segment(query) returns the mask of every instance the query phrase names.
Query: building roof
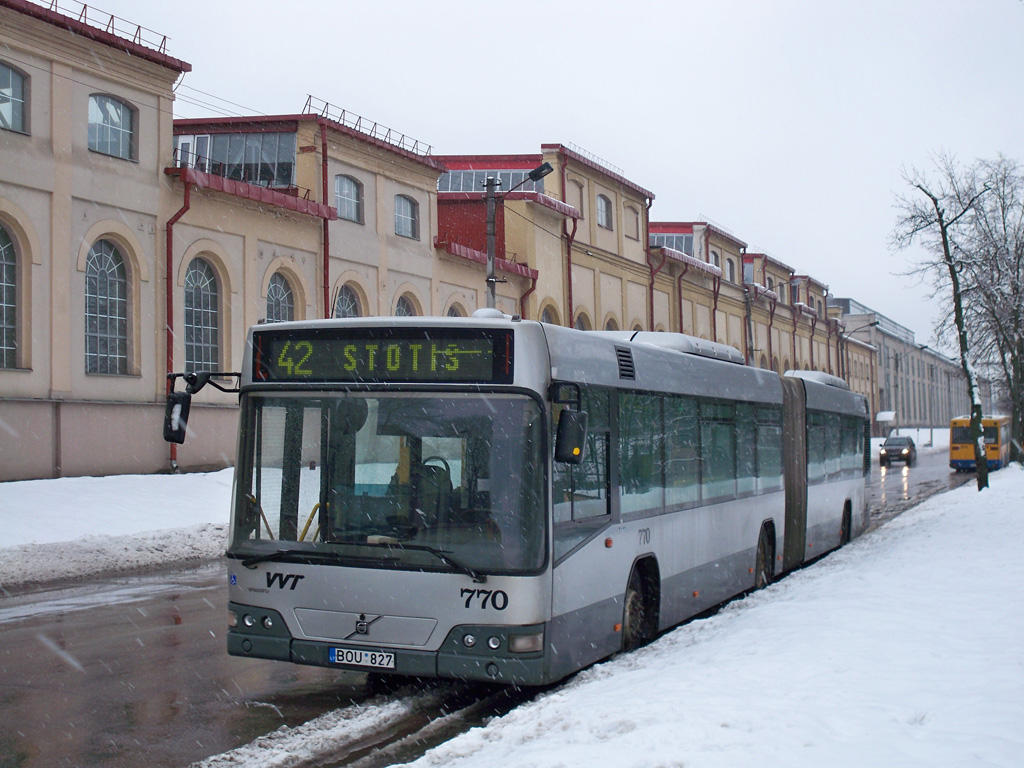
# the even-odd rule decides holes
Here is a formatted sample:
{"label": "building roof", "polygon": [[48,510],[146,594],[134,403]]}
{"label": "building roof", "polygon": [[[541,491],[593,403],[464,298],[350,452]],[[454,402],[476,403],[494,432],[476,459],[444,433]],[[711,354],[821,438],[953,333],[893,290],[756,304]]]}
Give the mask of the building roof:
{"label": "building roof", "polygon": [[167,55],[163,49],[166,43],[165,36],[158,50],[143,44],[142,32],[144,28],[136,24],[132,40],[117,34],[115,22],[117,17],[91,9],[93,14],[109,18],[105,29],[90,25],[87,21],[89,8],[83,4],[81,16],[77,19],[25,0],[0,0],[0,7],[5,7],[102,44],[164,67],[179,73],[191,72],[192,68],[190,64]]}
{"label": "building roof", "polygon": [[729,240],[741,248],[746,248],[748,244],[727,231],[707,221],[696,221],[694,222],[650,222],[649,229],[650,233],[665,234],[692,234],[695,227],[701,227],[723,239]]}
{"label": "building roof", "polygon": [[544,152],[555,152],[572,161],[591,168],[618,182],[623,186],[637,193],[641,196],[653,200],[655,197],[654,193],[627,179],[619,173],[584,155],[560,143],[546,143],[541,145]]}
{"label": "building roof", "polygon": [[543,155],[523,154],[498,154],[496,155],[434,155],[433,157],[441,162],[450,170],[531,170],[543,162]]}
{"label": "building roof", "polygon": [[231,133],[287,131],[296,130],[300,122],[313,122],[322,123],[329,129],[423,165],[440,173],[447,170],[444,164],[434,156],[416,153],[399,145],[316,113],[299,113],[287,115],[224,117],[174,119],[174,133],[178,135],[186,133]]}

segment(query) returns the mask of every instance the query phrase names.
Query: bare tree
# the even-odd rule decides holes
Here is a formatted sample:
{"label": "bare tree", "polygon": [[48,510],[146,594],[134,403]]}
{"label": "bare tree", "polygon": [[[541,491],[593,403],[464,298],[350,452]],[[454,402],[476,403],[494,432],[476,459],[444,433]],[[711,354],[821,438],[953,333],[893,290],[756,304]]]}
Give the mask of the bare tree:
{"label": "bare tree", "polygon": [[997,160],[979,162],[977,172],[988,191],[971,210],[956,244],[958,261],[962,265],[961,282],[965,300],[965,319],[976,360],[986,362],[1010,406],[1014,457],[1019,461],[1022,457],[1021,445],[1024,441],[1024,173],[1018,163],[1001,156]]}
{"label": "bare tree", "polygon": [[962,251],[957,245],[965,220],[988,190],[974,169],[961,170],[955,159],[948,155],[939,155],[935,161],[937,178],[933,180],[917,170],[903,171],[904,180],[914,191],[913,196],[901,195],[897,197],[897,209],[901,211],[891,240],[897,247],[904,248],[918,240],[933,257],[920,267],[941,283],[943,275],[948,282],[961,363],[965,376],[971,407],[971,431],[977,469],[977,483],[979,491],[988,487],[988,475],[982,426],[982,404],[972,359],[965,316],[961,273],[964,268],[960,258]]}

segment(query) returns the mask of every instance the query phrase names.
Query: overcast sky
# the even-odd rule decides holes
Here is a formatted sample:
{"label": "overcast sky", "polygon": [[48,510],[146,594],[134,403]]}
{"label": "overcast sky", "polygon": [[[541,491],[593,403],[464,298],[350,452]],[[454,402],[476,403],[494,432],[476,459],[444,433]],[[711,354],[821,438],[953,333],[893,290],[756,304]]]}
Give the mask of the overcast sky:
{"label": "overcast sky", "polygon": [[198,100],[235,114],[273,114],[301,112],[308,93],[432,145],[434,154],[536,153],[545,142],[574,143],[623,170],[626,177],[656,194],[652,220],[713,220],[750,245],[827,284],[836,297],[853,297],[915,331],[918,343],[931,343],[936,312],[925,287],[903,275],[921,255],[915,251],[893,252],[888,244],[903,167],[930,168],[936,151],[950,151],[965,163],[1000,154],[1024,161],[1024,2],[1020,0],[686,0],[671,2],[435,0],[431,2],[308,0],[301,2],[179,0],[173,3],[132,0],[99,0],[96,6],[170,37],[168,53],[193,65],[179,87],[176,114],[184,118],[221,114]]}

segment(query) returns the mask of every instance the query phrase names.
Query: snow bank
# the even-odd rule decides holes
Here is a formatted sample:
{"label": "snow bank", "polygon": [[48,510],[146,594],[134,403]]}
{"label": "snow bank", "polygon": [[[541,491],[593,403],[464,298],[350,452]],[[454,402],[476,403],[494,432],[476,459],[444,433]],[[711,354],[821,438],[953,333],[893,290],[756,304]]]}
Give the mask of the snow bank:
{"label": "snow bank", "polygon": [[221,556],[226,546],[233,469],[215,472],[178,475],[131,475],[9,482],[0,484],[0,587],[33,582],[46,582],[205,560]]}
{"label": "snow bank", "polygon": [[1024,471],[1014,466],[991,475],[991,489],[980,494],[972,485],[935,497],[820,562],[720,611],[716,616],[680,627],[646,648],[587,670],[565,685],[504,716],[436,748],[411,766],[474,766],[722,766],[770,764],[809,768],[876,765],[925,766],[1019,766],[1024,750],[1024,667],[1019,659],[1024,626],[1020,549],[1024,536]]}

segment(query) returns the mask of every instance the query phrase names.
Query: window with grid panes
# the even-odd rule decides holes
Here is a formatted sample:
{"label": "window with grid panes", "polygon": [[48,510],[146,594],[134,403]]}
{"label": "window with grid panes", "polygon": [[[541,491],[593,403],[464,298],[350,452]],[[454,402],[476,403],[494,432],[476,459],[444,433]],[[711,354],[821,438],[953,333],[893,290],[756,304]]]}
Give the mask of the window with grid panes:
{"label": "window with grid panes", "polygon": [[85,289],[85,369],[87,373],[112,374],[128,374],[128,282],[123,257],[115,245],[108,240],[99,240],[91,247],[86,260]]}
{"label": "window with grid panes", "polygon": [[0,226],[0,368],[13,368],[17,366],[17,263],[14,244],[12,239],[4,227]]}
{"label": "window with grid panes", "polygon": [[196,258],[190,263],[185,279],[184,315],[185,349],[185,367],[187,371],[217,370],[219,366],[219,291],[216,273],[208,262],[201,258]]}
{"label": "window with grid panes", "polygon": [[271,322],[294,321],[294,303],[293,292],[289,282],[285,276],[278,272],[272,275],[267,292],[267,308],[266,319]]}

